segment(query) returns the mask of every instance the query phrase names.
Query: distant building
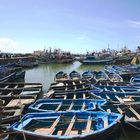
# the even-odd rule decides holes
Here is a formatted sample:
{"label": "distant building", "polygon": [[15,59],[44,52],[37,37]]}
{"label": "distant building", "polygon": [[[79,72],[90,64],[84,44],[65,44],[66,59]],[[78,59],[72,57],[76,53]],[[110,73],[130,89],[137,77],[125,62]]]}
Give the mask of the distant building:
{"label": "distant building", "polygon": [[38,51],[34,51],[33,54],[33,55],[37,56],[41,56],[44,55],[45,52],[40,50],[36,50]]}
{"label": "distant building", "polygon": [[122,53],[130,53],[131,52],[130,48],[129,50],[127,46],[124,46],[122,49]]}

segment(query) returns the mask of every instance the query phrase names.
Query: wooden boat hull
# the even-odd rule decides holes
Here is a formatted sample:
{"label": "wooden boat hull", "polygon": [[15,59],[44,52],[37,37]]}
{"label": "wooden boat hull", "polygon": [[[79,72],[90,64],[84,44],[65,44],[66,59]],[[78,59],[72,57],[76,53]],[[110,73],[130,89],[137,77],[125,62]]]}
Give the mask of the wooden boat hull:
{"label": "wooden boat hull", "polygon": [[69,79],[67,73],[65,73],[62,71],[61,71],[57,73],[54,80],[57,82],[65,81]]}
{"label": "wooden boat hull", "polygon": [[112,64],[113,63],[115,59],[113,58],[109,59],[105,59],[93,60],[85,60],[87,59],[79,61],[83,64],[89,65],[92,64],[103,64],[101,65],[108,64]]}
{"label": "wooden boat hull", "polygon": [[82,75],[82,79],[89,80],[93,79],[94,77],[94,72],[90,71],[85,71]]}
{"label": "wooden boat hull", "polygon": [[121,114],[125,114],[124,120],[125,122],[124,127],[133,129],[138,130],[136,129],[140,127],[140,112],[139,107],[140,109],[140,103],[135,103],[133,104],[117,104],[113,105],[113,106],[108,104],[101,106],[101,109],[105,111],[112,112],[117,112]]}
{"label": "wooden boat hull", "polygon": [[[102,98],[97,96],[90,91],[88,89],[87,91],[85,90],[81,91],[77,91],[69,92],[50,92],[52,91],[49,92],[45,95],[44,96],[45,98],[58,99],[104,99]],[[95,90],[94,91],[95,93]]]}
{"label": "wooden boat hull", "polygon": [[25,71],[20,71],[22,72],[17,72],[15,76],[16,81],[18,79],[24,79],[25,77]]}
{"label": "wooden boat hull", "polygon": [[19,120],[24,110],[25,109],[32,103],[36,100],[36,96],[35,95],[33,96],[27,95],[29,96],[9,96],[11,97],[7,96],[0,96],[0,100],[2,101],[2,104],[0,108],[1,110],[1,122],[0,122],[1,124],[5,124],[10,123],[10,124],[14,123],[14,122]]}
{"label": "wooden boat hull", "polygon": [[16,73],[15,72],[10,74],[9,75],[4,77],[0,79],[0,83],[8,82],[9,81],[13,81],[15,77]]}
{"label": "wooden boat hull", "polygon": [[136,103],[140,103],[140,94],[134,93],[127,94],[125,93],[116,93],[112,92],[108,93],[110,92],[95,93],[94,92],[92,93],[100,98],[102,98],[110,102],[115,103],[128,104],[132,104],[138,102]]}
{"label": "wooden boat hull", "polygon": [[131,76],[130,83],[133,84],[140,84],[140,75],[132,77]]}
{"label": "wooden boat hull", "polygon": [[69,75],[69,77],[73,80],[80,80],[81,78],[80,72],[79,74],[77,71],[72,71]]}
{"label": "wooden boat hull", "polygon": [[[72,138],[66,139],[69,140],[104,140],[115,139],[113,138],[119,139],[122,129],[122,124],[119,124],[119,122],[116,126],[112,126],[110,129],[112,130],[108,130],[104,132],[102,132],[93,136],[94,135],[87,136],[83,138],[84,137],[78,137],[77,135],[77,138]],[[26,140],[66,140],[65,138],[55,138],[47,137],[47,138],[42,136],[34,135],[26,133],[24,133]],[[12,139],[16,138],[15,140],[21,139],[19,140],[24,140],[23,133],[21,133],[17,132],[16,135],[16,136],[12,134],[9,135],[9,140],[14,140]]]}
{"label": "wooden boat hull", "polygon": [[[35,140],[60,140],[89,140],[93,139],[96,140],[104,140],[114,136],[114,132],[115,134],[119,129],[122,124],[120,123],[123,122],[123,116],[119,114],[117,114],[116,118],[115,115],[117,113],[113,113],[97,112],[66,112],[64,113],[58,113],[57,114],[61,114],[62,119],[64,122],[60,125],[64,125],[63,128],[58,126],[57,128],[57,124],[61,122],[58,117],[58,119],[56,119],[55,124],[53,123],[48,131],[50,131],[51,132],[46,132],[43,135],[44,132],[35,129],[38,125],[38,123],[36,127],[34,121],[34,125],[32,130],[31,126],[30,129],[28,129],[29,125],[27,124],[33,125],[32,119],[35,117],[37,122],[42,124],[43,123],[46,130],[45,120],[40,121],[37,119],[41,119],[41,115],[45,114],[45,117],[49,116],[49,118],[51,118],[51,114],[56,114],[56,113],[38,113],[37,115],[32,113],[32,114],[26,114],[21,121],[22,123],[23,121],[23,125],[20,124],[20,122],[16,123],[11,126],[10,130],[13,131],[21,136],[23,135],[23,132],[26,139]],[[112,121],[104,120],[105,121],[101,122],[105,124],[103,126],[95,126],[97,127],[97,131],[95,127],[93,130],[93,128],[97,120],[97,125],[103,120],[99,117],[100,116],[100,115],[105,119],[105,118],[112,119]],[[68,124],[68,121],[67,123],[69,116],[70,115],[67,115],[72,113],[74,115]],[[91,122],[89,115],[94,115],[92,114],[100,114],[98,117],[98,115],[96,115],[95,119],[93,118],[95,117],[91,116]],[[59,129],[64,131],[60,135]],[[80,121],[79,124],[79,125],[74,124],[77,122]],[[11,138],[15,136],[14,134],[9,136],[11,137]],[[91,124],[92,120],[95,123]],[[86,131],[83,132],[83,129],[84,131],[86,127]],[[54,133],[58,133],[59,131],[59,134],[58,135]],[[88,120],[85,119],[88,117]],[[108,121],[107,125],[106,122],[106,121]],[[65,121],[67,122],[65,125]],[[24,128],[24,129],[21,128],[25,127]],[[28,116],[28,115],[29,115],[29,119]],[[35,130],[34,132],[33,129]]]}
{"label": "wooden boat hull", "polygon": [[105,100],[89,99],[65,99],[67,100],[59,99],[42,99],[38,100],[33,104],[29,106],[30,113],[31,112],[38,112],[53,111],[57,111],[55,112],[62,111],[72,111],[70,110],[77,111],[82,111],[87,110],[85,111],[92,110],[97,110],[99,106],[101,106],[105,104],[106,102]]}
{"label": "wooden boat hull", "polygon": [[42,98],[42,84],[38,83],[1,83],[0,85],[1,97],[7,95],[7,96],[22,95],[37,95],[39,99],[41,96]]}
{"label": "wooden boat hull", "polygon": [[131,60],[132,62],[133,56],[123,56],[121,57],[122,56],[118,57],[115,61],[115,64],[130,64]]}

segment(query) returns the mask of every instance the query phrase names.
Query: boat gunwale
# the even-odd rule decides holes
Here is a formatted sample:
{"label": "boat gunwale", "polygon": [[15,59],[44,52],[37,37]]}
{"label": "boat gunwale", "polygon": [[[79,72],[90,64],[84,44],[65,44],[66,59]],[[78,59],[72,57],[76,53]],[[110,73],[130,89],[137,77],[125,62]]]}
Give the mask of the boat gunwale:
{"label": "boat gunwale", "polygon": [[[106,114],[110,115],[108,114],[112,114],[114,116],[115,114],[117,115],[117,119],[106,127],[105,128],[101,128],[101,129],[90,132],[88,134],[84,133],[75,135],[68,135],[60,136],[56,135],[42,134],[36,132],[32,132],[25,130],[21,129],[23,130],[19,130],[18,128],[13,128],[13,131],[15,131],[23,133],[26,135],[26,134],[29,135],[38,136],[43,138],[44,137],[60,139],[67,139],[78,138],[82,138],[93,135],[99,135],[97,134],[102,133],[112,127],[118,124],[119,123],[120,125],[120,121],[123,117],[124,116],[118,113],[111,113],[106,112],[98,111],[98,113]],[[20,122],[22,122],[27,118],[29,117],[27,116],[33,117],[29,115],[33,115],[37,113],[29,113],[24,116],[23,117]],[[88,114],[93,114],[95,113],[96,115],[97,111],[95,112],[91,112],[93,113],[86,111],[82,111]],[[19,122],[15,123],[9,128],[12,129],[12,127],[19,125]],[[78,111],[74,111],[73,113],[80,112]],[[38,114],[45,114],[44,112],[42,113],[42,112]],[[72,111],[68,112],[66,113],[71,113]],[[51,112],[46,112],[49,113],[51,114]],[[59,112],[60,114],[63,112]],[[54,111],[53,113],[55,114]]]}

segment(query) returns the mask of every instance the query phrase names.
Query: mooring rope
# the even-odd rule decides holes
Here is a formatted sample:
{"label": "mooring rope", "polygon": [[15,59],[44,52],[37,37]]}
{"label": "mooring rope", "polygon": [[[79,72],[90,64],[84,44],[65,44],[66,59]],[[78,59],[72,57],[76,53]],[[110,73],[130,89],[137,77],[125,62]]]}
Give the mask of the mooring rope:
{"label": "mooring rope", "polygon": [[125,122],[136,129],[140,131],[140,128],[130,123],[131,122]]}
{"label": "mooring rope", "polygon": [[129,140],[129,139],[126,133],[124,128],[123,127],[121,123],[120,124],[122,131],[122,132],[125,138],[126,136],[127,140]]}

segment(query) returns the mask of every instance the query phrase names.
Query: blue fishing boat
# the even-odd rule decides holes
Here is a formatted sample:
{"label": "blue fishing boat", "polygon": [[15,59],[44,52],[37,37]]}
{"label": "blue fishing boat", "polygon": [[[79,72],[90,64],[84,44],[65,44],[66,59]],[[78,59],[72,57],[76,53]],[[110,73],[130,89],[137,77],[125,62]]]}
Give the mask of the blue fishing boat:
{"label": "blue fishing boat", "polygon": [[14,61],[13,63],[9,63],[4,65],[0,65],[1,68],[1,66],[4,67],[8,67],[6,68],[11,67],[16,67],[16,63]]}
{"label": "blue fishing boat", "polygon": [[16,65],[16,66],[25,68],[29,68],[33,67],[38,66],[38,62],[34,62],[28,61],[19,60],[18,64],[17,62]]}
{"label": "blue fishing boat", "polygon": [[107,74],[108,79],[112,82],[123,82],[123,78],[118,74],[114,72],[106,72],[108,71],[104,72]]}
{"label": "blue fishing boat", "polygon": [[70,80],[66,80],[58,82],[51,83],[50,88],[50,89],[54,88],[58,88],[61,87],[59,88],[64,87],[68,87],[82,85],[87,84],[91,82],[92,81],[82,80],[83,79],[79,80],[72,80],[68,79]]}
{"label": "blue fishing boat", "polygon": [[61,71],[57,73],[55,77],[55,81],[58,82],[65,81],[69,79],[68,75],[66,75],[68,74],[63,72],[63,71]]}
{"label": "blue fishing boat", "polygon": [[109,64],[113,63],[116,58],[110,57],[106,58],[102,58],[98,57],[98,58],[94,56],[88,56],[84,59],[83,59],[79,61],[83,64]]}
{"label": "blue fishing boat", "polygon": [[107,81],[99,81],[95,84],[93,85],[102,86],[135,86],[133,85],[129,82],[124,82],[126,81],[121,82],[117,82]]}
{"label": "blue fishing boat", "polygon": [[0,74],[5,75],[9,74],[10,73],[16,72],[22,69],[20,68],[22,67],[16,67],[16,63],[11,63],[4,65],[0,65]]}
{"label": "blue fishing boat", "polygon": [[8,82],[9,81],[13,81],[16,75],[15,71],[14,73],[11,73],[7,75],[0,75],[0,83]]}
{"label": "blue fishing boat", "polygon": [[15,79],[15,80],[20,79],[24,79],[25,77],[25,71],[18,71],[20,72],[16,72]]}
{"label": "blue fishing boat", "polygon": [[138,76],[131,77],[130,82],[132,84],[140,84],[140,75],[136,75]]}
{"label": "blue fishing boat", "polygon": [[79,74],[78,72],[74,70],[75,71],[72,71],[69,75],[69,77],[73,80],[80,80],[81,78],[80,72]]}
{"label": "blue fishing boat", "polygon": [[33,88],[37,89],[40,88],[38,89],[42,89],[42,84],[40,83],[31,83],[17,82],[7,82],[3,83],[0,83],[0,90],[7,90],[8,89],[12,91],[15,89],[16,90],[20,90],[31,89],[35,89]]}
{"label": "blue fishing boat", "polygon": [[54,84],[50,86],[49,90],[53,90],[51,89],[55,90],[59,90],[64,91],[72,90],[83,89],[81,88],[86,89],[84,88],[89,87],[90,83],[88,81],[86,82],[77,82],[73,81],[72,84],[70,81],[69,84],[65,84],[61,82]]}
{"label": "blue fishing boat", "polygon": [[6,75],[6,74],[11,72],[11,71],[8,67],[2,66],[0,66],[0,74],[2,75]]}
{"label": "blue fishing boat", "polygon": [[96,92],[92,91],[94,92],[91,92],[92,94],[97,96],[98,97],[106,100],[113,103],[128,104],[137,103],[135,102],[139,103],[140,101],[140,93],[138,92],[118,92],[110,91]]}
{"label": "blue fishing boat", "polygon": [[112,112],[117,112],[121,114],[125,114],[124,122],[125,120],[125,125],[131,127],[136,130],[140,127],[140,109],[139,109],[140,107],[140,103],[135,103],[133,104],[114,104],[113,106],[108,104],[106,104],[102,106],[101,105],[101,109],[105,110],[103,111]]}
{"label": "blue fishing boat", "polygon": [[89,80],[93,79],[94,77],[94,72],[87,70],[89,71],[85,71],[82,75],[82,79]]}
{"label": "blue fishing boat", "polygon": [[[49,91],[48,93],[44,94],[45,99],[46,98],[57,99],[96,99],[103,100],[103,98],[99,97],[94,94],[92,94],[92,92],[88,90],[82,90],[80,91],[65,92],[59,92]],[[96,88],[96,91],[94,88],[94,93],[99,93],[100,91],[101,90]]]}
{"label": "blue fishing boat", "polygon": [[[57,111],[55,112],[62,111],[67,111],[76,110],[74,111],[78,110],[81,111],[88,110],[86,111],[90,110],[94,110],[98,109],[96,107],[104,105],[106,102],[106,100],[85,99],[66,99],[67,100],[59,99],[41,99],[39,100],[38,100],[33,104],[29,106],[30,113],[31,112],[38,112],[53,111]],[[76,94],[75,97],[76,98]]]}
{"label": "blue fishing boat", "polygon": [[42,96],[42,84],[40,83],[4,83],[0,84],[0,90],[1,94],[0,94],[2,99],[3,96],[11,97],[16,96],[20,97],[19,96],[35,95],[37,95],[38,98]]}
{"label": "blue fishing boat", "polygon": [[86,111],[82,112],[76,111],[72,111],[70,112],[54,112],[34,113],[30,113],[25,115],[20,121],[15,123],[11,126],[9,130],[14,133],[11,133],[10,136],[11,140],[13,137],[19,139],[24,135],[24,138],[32,140],[61,140],[72,140],[76,139],[80,140],[92,140],[90,139],[97,140],[106,139],[114,136],[121,126],[121,122],[123,121],[123,115],[117,113],[97,112],[88,112]]}
{"label": "blue fishing boat", "polygon": [[131,77],[136,76],[139,74],[140,74],[140,71],[138,66],[137,69],[136,69],[132,67],[130,69],[130,66],[117,66],[113,65],[115,66],[106,66],[104,67],[105,71],[116,73],[120,75],[123,79],[123,80],[127,80],[127,81],[131,79]]}
{"label": "blue fishing boat", "polygon": [[97,82],[100,81],[104,81],[108,80],[108,78],[105,72],[101,70],[102,71],[94,72],[95,74],[95,78]]}
{"label": "blue fishing boat", "polygon": [[11,124],[20,119],[20,116],[25,108],[35,101],[37,96],[33,95],[35,96],[28,95],[28,96],[23,95],[25,96],[20,96],[20,97],[16,95],[17,96],[12,95],[14,96],[8,96],[4,95],[6,96],[1,95],[0,99],[1,107],[1,121],[0,123],[3,124]]}
{"label": "blue fishing boat", "polygon": [[106,85],[108,86],[104,85],[94,85],[94,86],[103,90],[104,91],[109,91],[107,92],[112,91],[116,93],[118,92],[121,93],[119,92],[128,93],[126,92],[133,93],[139,93],[140,91],[140,87],[128,85],[127,86],[123,85],[122,86],[112,85]]}
{"label": "blue fishing boat", "polygon": [[[91,88],[90,83],[85,83],[75,84],[75,82],[71,85],[66,86],[68,85],[66,85],[62,86],[64,85],[60,86],[51,86],[48,91],[52,90],[51,91],[53,90],[55,92],[73,92],[77,91],[90,90]],[[58,84],[59,85],[62,83]]]}
{"label": "blue fishing boat", "polygon": [[116,64],[130,64],[134,57],[134,55],[124,55],[120,56],[120,55],[116,58],[115,63]]}

